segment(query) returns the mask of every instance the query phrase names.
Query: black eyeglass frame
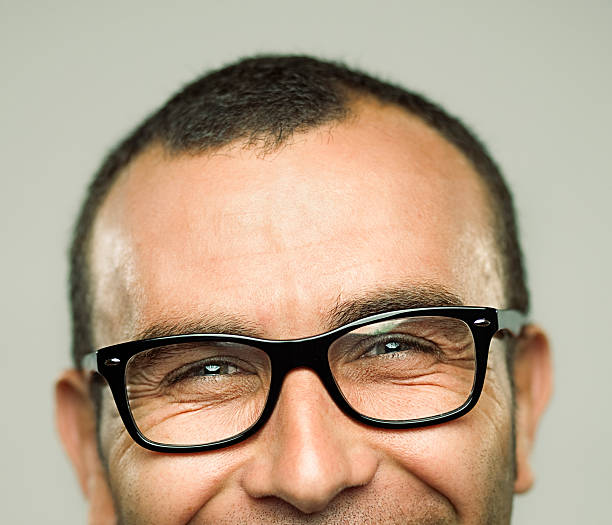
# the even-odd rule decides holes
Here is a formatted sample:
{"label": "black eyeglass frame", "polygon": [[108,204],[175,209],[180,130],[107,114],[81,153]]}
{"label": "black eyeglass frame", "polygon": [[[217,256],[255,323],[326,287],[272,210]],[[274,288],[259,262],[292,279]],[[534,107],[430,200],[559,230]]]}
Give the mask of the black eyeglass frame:
{"label": "black eyeglass frame", "polygon": [[[520,311],[471,306],[454,306],[407,309],[378,314],[355,321],[321,334],[305,338],[289,340],[271,340],[232,334],[185,334],[125,342],[102,348],[83,357],[83,369],[102,375],[109,386],[121,418],[129,434],[136,443],[149,450],[167,453],[191,453],[217,449],[230,446],[246,439],[257,432],[267,421],[275,408],[285,376],[290,370],[300,367],[312,369],[319,377],[331,398],[344,413],[355,420],[370,426],[392,429],[408,429],[440,424],[459,418],[469,412],[476,404],[481,394],[484,383],[491,340],[496,333],[503,332],[518,337],[526,321],[525,315]],[[137,427],[130,410],[125,378],[127,362],[136,354],[162,346],[202,341],[223,341],[248,345],[260,349],[268,355],[271,363],[271,383],[265,406],[258,420],[246,430],[234,436],[211,443],[196,445],[172,445],[157,443],[146,438]],[[333,378],[328,359],[329,348],[334,341],[348,332],[372,323],[404,317],[416,317],[433,316],[454,318],[465,322],[470,329],[474,340],[476,357],[475,377],[471,392],[466,402],[457,409],[435,416],[402,421],[377,419],[360,414],[347,402]]]}

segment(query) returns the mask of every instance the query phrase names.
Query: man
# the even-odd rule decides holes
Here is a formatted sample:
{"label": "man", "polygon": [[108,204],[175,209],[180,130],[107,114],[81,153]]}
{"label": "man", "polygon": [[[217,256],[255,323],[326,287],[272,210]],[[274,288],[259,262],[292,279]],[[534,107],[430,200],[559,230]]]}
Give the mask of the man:
{"label": "man", "polygon": [[532,483],[529,456],[537,425],[552,388],[549,349],[544,332],[524,319],[528,301],[510,196],[488,152],[459,121],[419,96],[341,66],[304,57],[258,57],[215,71],[187,86],[110,153],[91,186],[77,225],[72,251],[71,296],[73,308],[75,368],[61,376],[56,388],[58,428],[90,506],[89,523],[158,524],[213,523],[308,523],[494,524],[510,522],[513,494],[527,491]]}

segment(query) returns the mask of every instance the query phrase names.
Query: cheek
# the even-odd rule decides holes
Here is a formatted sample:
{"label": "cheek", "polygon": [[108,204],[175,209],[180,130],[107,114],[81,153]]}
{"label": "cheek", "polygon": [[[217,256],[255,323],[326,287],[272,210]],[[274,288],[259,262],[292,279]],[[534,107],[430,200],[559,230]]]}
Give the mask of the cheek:
{"label": "cheek", "polygon": [[117,511],[126,523],[155,523],[159,525],[176,525],[186,523],[212,498],[230,483],[242,462],[241,447],[233,447],[231,451],[225,450],[194,454],[164,454],[146,450],[135,443],[128,434],[111,400],[104,399],[100,437],[111,491]]}
{"label": "cheek", "polygon": [[171,525],[187,523],[226,483],[227,478],[231,476],[233,470],[232,459],[218,453],[201,454],[197,457],[184,455],[164,455],[132,447],[122,457],[120,462],[110,466],[111,476],[111,489],[121,516],[130,517],[137,523],[151,523]]}
{"label": "cheek", "polygon": [[392,432],[377,432],[375,446],[383,450],[389,468],[401,469],[409,475],[414,477],[448,499],[467,523],[478,523],[477,517],[486,515],[486,510],[494,505],[499,506],[511,500],[514,468],[512,433],[512,415],[509,390],[494,378],[489,378],[491,384],[484,390],[476,407],[467,415],[457,420],[437,426],[420,429]]}

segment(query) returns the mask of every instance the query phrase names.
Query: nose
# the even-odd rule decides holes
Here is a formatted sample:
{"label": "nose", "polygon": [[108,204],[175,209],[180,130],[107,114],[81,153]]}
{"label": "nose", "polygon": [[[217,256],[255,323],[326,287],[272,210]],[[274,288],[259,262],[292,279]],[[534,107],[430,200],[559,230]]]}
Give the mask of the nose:
{"label": "nose", "polygon": [[368,447],[362,434],[364,430],[342,413],[329,396],[316,374],[308,369],[295,369],[286,376],[278,402],[270,419],[256,437],[254,454],[246,469],[242,481],[244,489],[253,498],[277,498],[308,514],[321,511],[338,495],[345,489],[367,485],[373,478],[377,469],[378,461],[374,450]]}

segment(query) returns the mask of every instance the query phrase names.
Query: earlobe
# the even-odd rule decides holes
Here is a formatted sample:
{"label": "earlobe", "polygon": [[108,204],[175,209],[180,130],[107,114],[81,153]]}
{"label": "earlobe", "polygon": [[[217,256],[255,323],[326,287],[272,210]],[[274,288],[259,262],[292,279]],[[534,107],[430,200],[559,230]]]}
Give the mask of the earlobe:
{"label": "earlobe", "polygon": [[515,421],[516,429],[516,463],[517,469],[514,489],[516,493],[522,493],[528,491],[532,486],[534,478],[529,460],[539,422],[545,410],[551,395],[553,377],[550,346],[545,334],[538,326],[528,325],[522,332],[516,352],[514,367],[514,374],[516,409]]}

